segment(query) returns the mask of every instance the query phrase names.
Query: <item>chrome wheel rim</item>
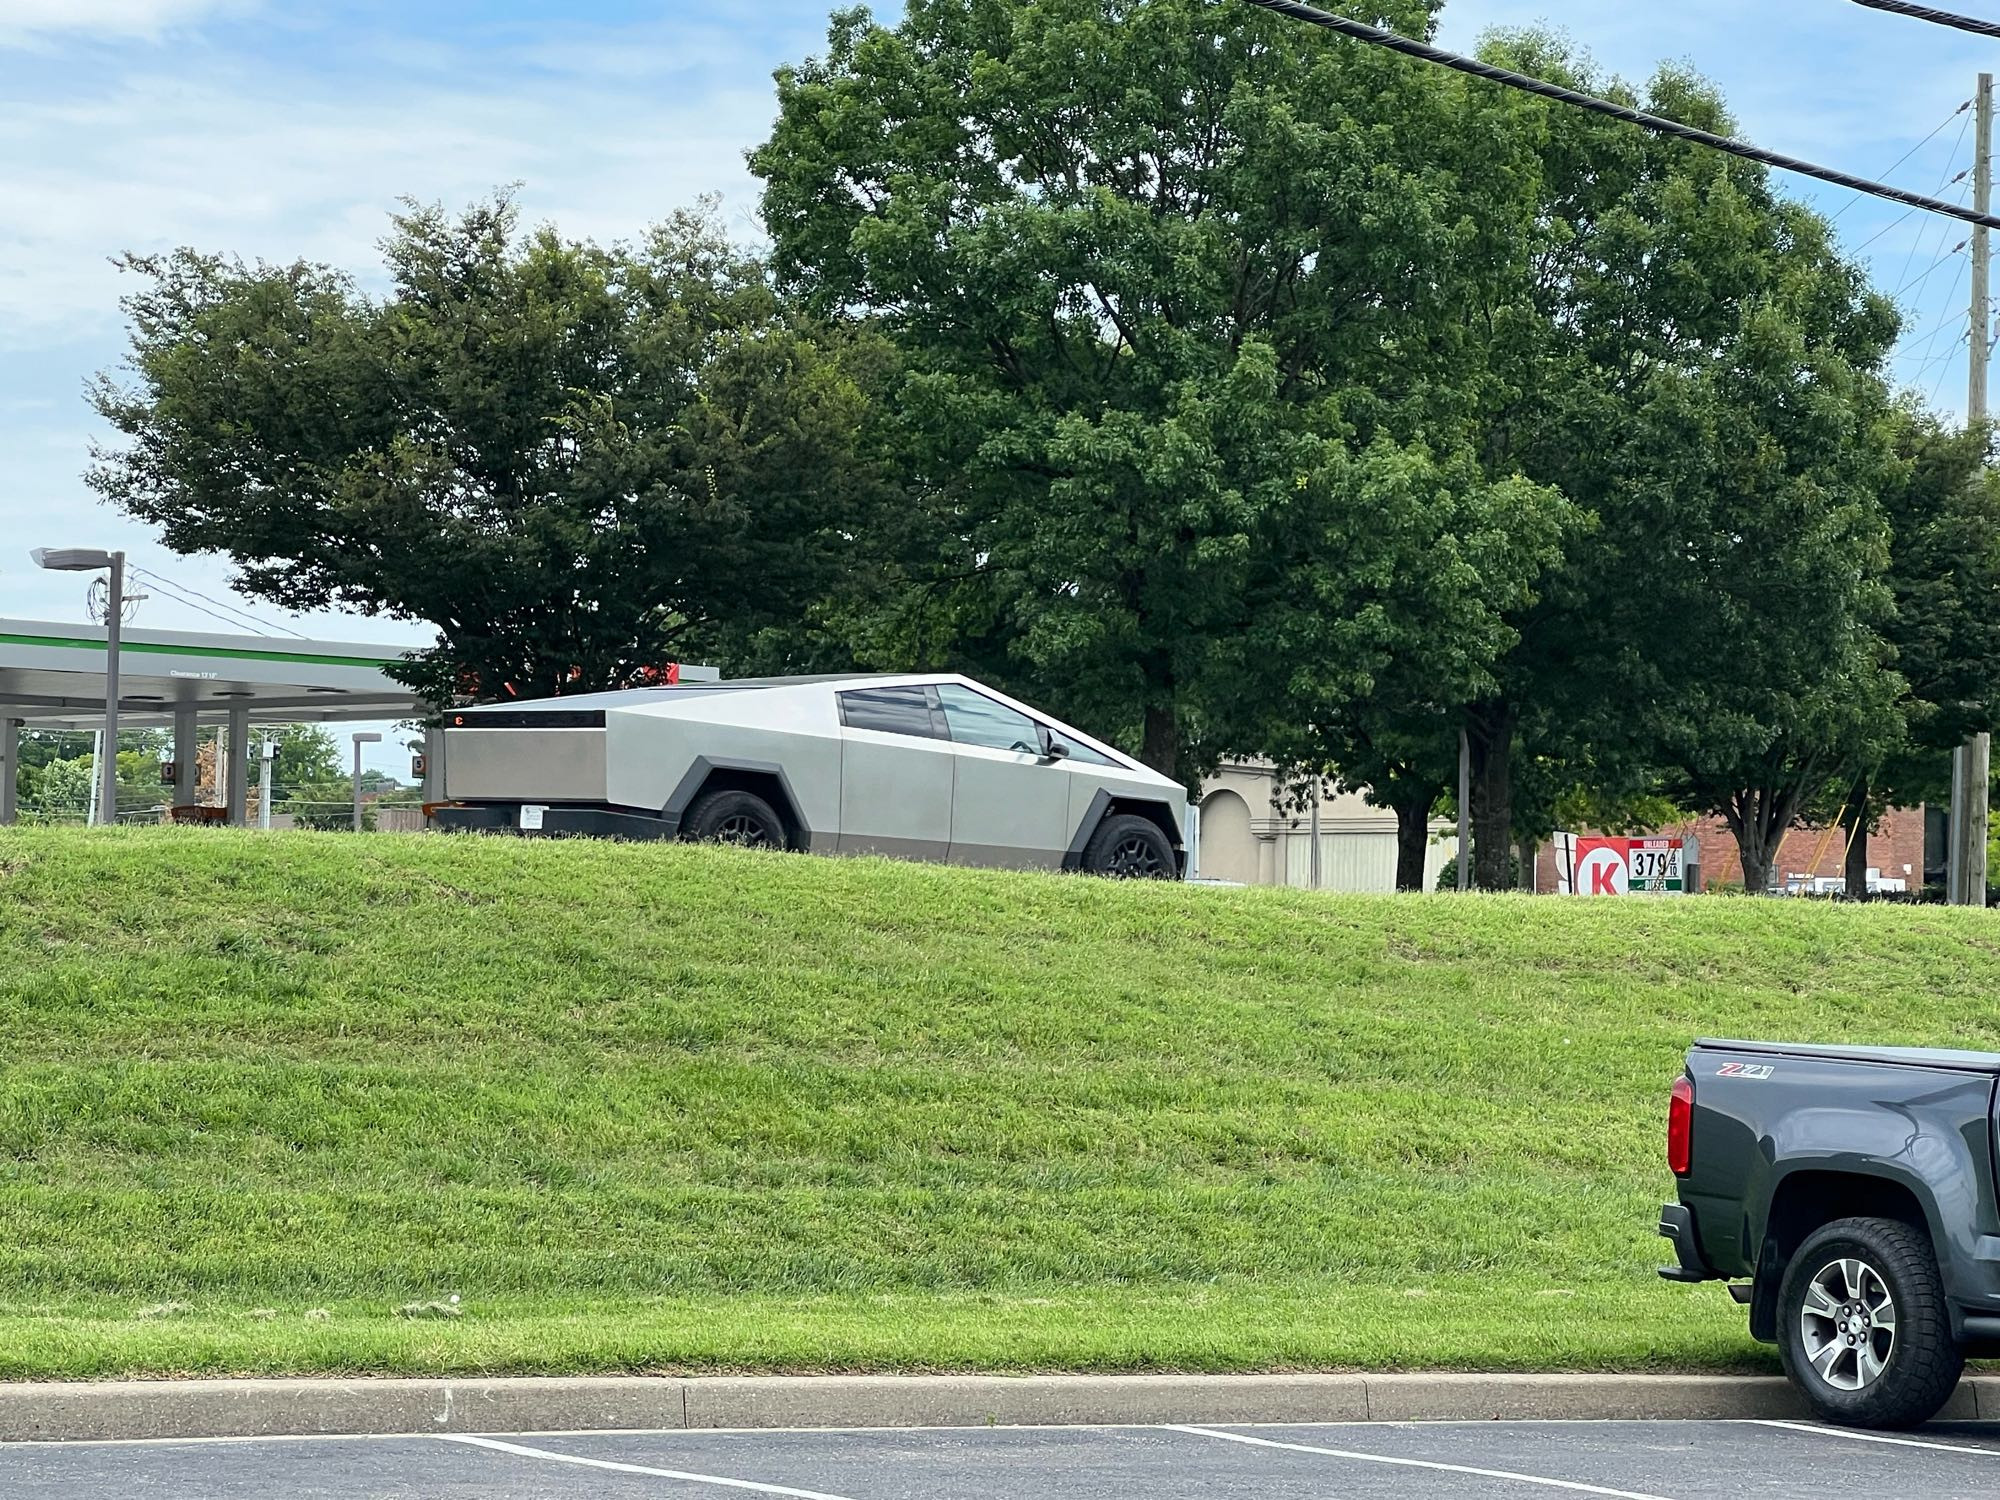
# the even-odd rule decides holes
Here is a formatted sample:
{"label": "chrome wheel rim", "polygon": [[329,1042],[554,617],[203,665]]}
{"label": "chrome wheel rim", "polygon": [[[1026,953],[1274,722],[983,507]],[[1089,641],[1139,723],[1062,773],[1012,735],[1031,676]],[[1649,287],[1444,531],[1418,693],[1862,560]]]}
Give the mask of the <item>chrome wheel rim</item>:
{"label": "chrome wheel rim", "polygon": [[1800,1316],[1802,1343],[1809,1364],[1826,1384],[1841,1391],[1863,1391],[1881,1377],[1893,1352],[1897,1330],[1896,1307],[1886,1282],[1873,1267],[1858,1259],[1844,1258],[1827,1263],[1809,1280]]}

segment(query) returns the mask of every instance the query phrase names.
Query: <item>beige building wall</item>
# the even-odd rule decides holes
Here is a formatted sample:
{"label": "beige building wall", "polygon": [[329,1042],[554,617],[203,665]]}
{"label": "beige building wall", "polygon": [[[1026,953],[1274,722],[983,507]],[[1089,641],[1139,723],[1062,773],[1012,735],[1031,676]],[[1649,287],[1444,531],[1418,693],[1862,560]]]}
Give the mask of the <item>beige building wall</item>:
{"label": "beige building wall", "polygon": [[[1205,782],[1198,811],[1197,847],[1192,875],[1198,879],[1307,888],[1313,886],[1313,812],[1311,806],[1296,807],[1280,796],[1276,772],[1270,766],[1248,761],[1227,763]],[[1394,813],[1370,806],[1358,792],[1322,794],[1318,811],[1319,856],[1318,889],[1387,893],[1395,890],[1396,832]],[[1439,870],[1455,854],[1456,842],[1449,824],[1435,823],[1427,857],[1426,890],[1433,887]]]}

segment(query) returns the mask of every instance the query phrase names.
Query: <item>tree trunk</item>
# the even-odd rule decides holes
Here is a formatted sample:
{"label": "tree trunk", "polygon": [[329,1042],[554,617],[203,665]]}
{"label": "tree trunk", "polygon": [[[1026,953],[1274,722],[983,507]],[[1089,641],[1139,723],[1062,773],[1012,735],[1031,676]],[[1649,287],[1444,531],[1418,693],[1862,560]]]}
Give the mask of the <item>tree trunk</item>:
{"label": "tree trunk", "polygon": [[1513,884],[1509,876],[1512,850],[1511,756],[1515,717],[1510,707],[1495,705],[1471,715],[1468,725],[1471,749],[1473,858],[1473,885],[1482,890],[1506,890]]}
{"label": "tree trunk", "polygon": [[1737,840],[1746,894],[1760,897],[1768,892],[1773,861],[1786,830],[1790,825],[1796,801],[1795,795],[1773,788],[1745,789],[1735,795],[1727,819]]}
{"label": "tree trunk", "polygon": [[1166,776],[1178,779],[1180,774],[1180,727],[1172,705],[1147,705],[1143,719],[1143,740],[1140,760],[1150,768]]}
{"label": "tree trunk", "polygon": [[1750,852],[1742,852],[1742,862],[1746,895],[1759,896],[1768,894],[1770,877],[1769,855],[1761,853],[1753,856]]}
{"label": "tree trunk", "polygon": [[1397,854],[1396,889],[1400,892],[1419,892],[1424,890],[1429,842],[1429,820],[1438,796],[1437,788],[1423,793],[1409,793],[1393,803],[1397,821]]}
{"label": "tree trunk", "polygon": [[1868,896],[1867,878],[1868,862],[1868,829],[1871,788],[1869,778],[1864,774],[1851,789],[1841,817],[1841,823],[1847,834],[1845,866],[1846,894],[1850,899],[1861,900]]}

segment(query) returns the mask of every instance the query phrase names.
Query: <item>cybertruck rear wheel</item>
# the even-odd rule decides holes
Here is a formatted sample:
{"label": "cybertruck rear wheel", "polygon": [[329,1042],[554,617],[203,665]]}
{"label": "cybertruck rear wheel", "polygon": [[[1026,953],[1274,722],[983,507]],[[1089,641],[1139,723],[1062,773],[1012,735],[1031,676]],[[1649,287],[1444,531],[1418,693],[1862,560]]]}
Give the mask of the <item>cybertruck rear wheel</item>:
{"label": "cybertruck rear wheel", "polygon": [[697,842],[724,843],[738,846],[781,849],[789,847],[784,822],[768,802],[750,792],[724,789],[703,794],[689,807],[682,824],[683,838]]}
{"label": "cybertruck rear wheel", "polygon": [[1160,828],[1148,818],[1127,813],[1105,818],[1085,846],[1081,867],[1088,873],[1122,879],[1174,879],[1178,873],[1174,849]]}
{"label": "cybertruck rear wheel", "polygon": [[1781,1285],[1778,1333],[1785,1370],[1819,1416],[1833,1423],[1874,1428],[1914,1427],[1936,1415],[1955,1389],[1963,1370],[1963,1353],[1955,1343],[1941,1278],[1928,1235],[1907,1223],[1883,1218],[1847,1218],[1828,1224],[1809,1237],[1790,1261]]}

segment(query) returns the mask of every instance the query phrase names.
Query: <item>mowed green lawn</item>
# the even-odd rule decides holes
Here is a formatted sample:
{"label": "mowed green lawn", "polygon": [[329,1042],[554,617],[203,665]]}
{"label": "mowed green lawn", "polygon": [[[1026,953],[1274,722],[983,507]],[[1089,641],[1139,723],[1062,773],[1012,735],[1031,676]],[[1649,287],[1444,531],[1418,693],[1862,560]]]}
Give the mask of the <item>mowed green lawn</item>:
{"label": "mowed green lawn", "polygon": [[2000,916],[1736,900],[1385,899],[1113,883],[701,849],[431,837],[17,831],[0,835],[0,1377],[332,1371],[885,1370],[1765,1367],[1723,1292],[1657,1281],[1665,1092],[1695,1034],[2000,1046]]}

